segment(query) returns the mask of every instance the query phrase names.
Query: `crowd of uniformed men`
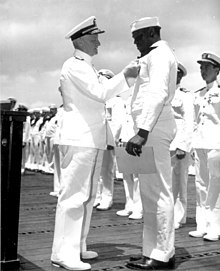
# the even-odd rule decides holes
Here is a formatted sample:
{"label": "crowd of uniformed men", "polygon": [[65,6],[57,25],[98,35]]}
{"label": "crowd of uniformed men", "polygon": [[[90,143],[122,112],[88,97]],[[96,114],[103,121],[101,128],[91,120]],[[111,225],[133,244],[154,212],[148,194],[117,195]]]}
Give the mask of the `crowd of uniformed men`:
{"label": "crowd of uniformed men", "polygon": [[[200,237],[210,241],[218,241],[220,236],[220,87],[217,80],[220,68],[220,59],[215,53],[204,53],[198,61],[202,78],[206,83],[205,87],[194,92],[181,87],[181,79],[187,75],[187,71],[183,64],[178,61],[175,93],[171,100],[172,110],[175,118],[177,130],[175,137],[170,146],[172,182],[172,190],[174,201],[174,222],[176,230],[186,223],[187,209],[187,186],[189,170],[189,166],[195,163],[196,199],[197,199],[196,216],[197,230],[188,233],[193,237]],[[60,159],[68,164],[67,169],[72,161],[68,156],[73,156],[73,150],[65,147],[68,143],[68,137],[66,132],[62,149],[58,150],[60,132],[66,124],[60,120],[63,118],[69,120],[68,125],[71,125],[71,118],[67,118],[68,111],[73,112],[68,106],[67,99],[73,98],[67,90],[71,88],[65,74],[61,78],[62,85],[61,94],[66,105],[65,111],[62,106],[58,108],[54,105],[43,108],[28,109],[24,106],[18,106],[17,110],[23,110],[28,111],[29,115],[24,125],[22,173],[26,170],[32,170],[54,175],[54,190],[50,194],[58,197],[57,216],[61,218],[63,213],[58,214],[62,207],[62,196],[69,197],[69,193],[60,182],[61,170]],[[140,145],[145,145],[147,138],[153,141],[146,130],[141,128],[136,136],[133,128],[134,124],[131,114],[131,106],[133,98],[133,106],[150,106],[141,100],[146,94],[141,92],[141,87],[135,95],[136,88],[131,85],[130,90],[126,95],[115,91],[115,97],[107,100],[105,104],[106,119],[112,131],[114,142],[108,142],[107,147],[100,161],[102,168],[99,177],[98,186],[96,197],[93,202],[93,207],[99,210],[108,210],[113,203],[114,179],[118,177],[117,163],[114,150],[115,146],[124,146],[128,141],[127,152],[133,155],[140,155],[141,151]],[[131,219],[143,219],[143,208],[154,208],[149,206],[149,195],[145,197],[147,181],[141,183],[141,189],[139,183],[140,175],[123,173],[119,178],[123,178],[126,199],[124,209],[117,212],[118,216],[127,216]],[[155,61],[156,48],[163,48],[161,52],[170,54],[168,50],[160,40],[158,33],[154,32],[156,28],[160,27],[157,18],[144,18],[133,24],[132,34],[136,44],[142,55],[142,67],[144,72],[144,65],[149,59],[145,60],[145,55],[149,55]],[[170,244],[174,234],[166,233],[169,238],[167,246],[170,250],[169,255],[162,255],[167,249],[158,245],[157,249],[149,249],[143,243],[143,258],[131,259],[127,267],[137,269],[173,268],[174,251]],[[73,59],[77,64],[77,70],[82,63],[82,70],[87,68],[87,64],[83,67],[84,63],[90,62],[88,55],[92,56],[97,53],[82,53],[79,49],[81,45],[76,42],[82,37],[91,38],[90,43],[98,42],[92,37],[104,32],[96,28],[95,19],[91,17],[75,28],[66,36],[72,40],[76,50],[76,54]],[[55,225],[55,234],[51,261],[54,263],[71,270],[78,268],[85,271],[91,265],[85,264],[78,259],[72,260],[62,253],[71,245],[71,234],[61,247],[58,241],[64,233]],[[140,44],[144,34],[158,38],[153,41],[158,45],[148,52],[142,51]],[[97,257],[97,253],[87,250],[85,242],[88,231],[89,223],[79,251],[82,259],[91,259]],[[117,76],[118,84],[123,89],[122,80],[111,71],[103,68],[97,74],[100,81],[106,81]],[[96,98],[93,92],[87,94],[82,92],[76,99],[81,99],[84,94],[86,99],[91,98],[97,106],[95,110],[99,111],[101,96]],[[159,125],[169,124],[166,120],[171,120],[168,116],[168,105],[163,105],[163,112],[164,116]],[[71,199],[72,208],[81,208],[75,194]],[[165,193],[163,205],[169,192],[164,185],[164,189],[156,187]],[[158,204],[158,208],[164,209],[170,215],[172,210]],[[81,155],[80,149],[81,145],[77,143],[74,151]],[[67,185],[78,176],[83,176],[82,172],[71,177]],[[84,129],[79,121],[79,127],[74,127],[77,135],[78,129]],[[158,161],[163,152],[156,157],[158,169],[161,166]],[[64,178],[68,178],[68,172],[63,166]],[[175,60],[172,68],[170,68],[170,75],[175,71]],[[150,29],[151,33],[140,33],[144,29]],[[144,227],[145,239],[148,234],[148,229]],[[158,129],[158,123],[148,129]],[[129,75],[128,69],[124,73],[125,79]],[[63,75],[65,71],[69,67],[63,66]],[[88,69],[88,75],[95,72]],[[142,139],[146,139],[141,144],[137,143]],[[153,145],[157,156],[157,146]],[[167,222],[157,221],[158,225]],[[152,99],[152,108],[156,102]],[[145,225],[149,222],[145,216]],[[172,229],[172,225],[167,225],[168,229]],[[169,55],[171,64],[173,57]],[[152,186],[152,193],[158,193],[154,190]],[[97,154],[94,159],[99,159]],[[87,116],[89,122],[91,116]],[[163,175],[160,179],[163,183]],[[164,67],[159,69],[163,72]],[[69,133],[73,133],[70,128]],[[76,140],[73,135],[72,140]],[[159,181],[155,176],[155,181]]]}

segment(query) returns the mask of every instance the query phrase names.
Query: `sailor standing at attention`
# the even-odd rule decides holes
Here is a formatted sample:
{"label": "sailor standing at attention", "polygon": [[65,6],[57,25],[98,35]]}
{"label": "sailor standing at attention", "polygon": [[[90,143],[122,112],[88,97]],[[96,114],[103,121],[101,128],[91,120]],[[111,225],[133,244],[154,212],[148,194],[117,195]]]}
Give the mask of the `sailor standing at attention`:
{"label": "sailor standing at attention", "polygon": [[176,123],[177,127],[177,132],[175,137],[171,144],[170,148],[171,154],[172,176],[173,189],[174,201],[174,217],[175,229],[179,228],[186,223],[187,207],[187,194],[188,174],[188,170],[190,162],[190,154],[192,142],[193,130],[193,118],[194,114],[193,105],[193,97],[192,93],[188,90],[180,86],[182,78],[187,75],[186,68],[179,62],[178,64],[177,79],[175,95],[172,101],[172,106],[174,113]]}
{"label": "sailor standing at attention", "polygon": [[220,59],[217,55],[210,53],[203,53],[201,59],[197,61],[200,65],[200,70],[202,78],[206,83],[206,87],[199,90],[195,93],[194,108],[195,106],[195,121],[196,125],[193,138],[193,147],[195,151],[195,173],[196,195],[197,202],[196,211],[196,221],[197,227],[195,231],[188,232],[191,237],[203,237],[204,240],[213,241],[219,240],[220,234],[220,87],[218,84],[217,79],[220,69]]}
{"label": "sailor standing at attention", "polygon": [[174,235],[175,237],[174,222],[174,204],[172,188],[170,145],[175,136],[176,130],[176,125],[172,109],[171,102],[174,96],[176,87],[177,67],[176,57],[166,41],[161,40],[160,33],[161,28],[157,17],[145,17],[132,23],[131,30],[134,42],[141,54],[139,61],[141,67],[139,75],[134,86],[133,96],[131,102],[131,114],[134,122],[135,130],[135,135],[127,142],[126,149],[129,154],[137,156],[141,156],[142,148],[149,146],[153,147],[156,167],[156,172],[153,174],[139,174],[140,190],[143,208],[143,216],[144,220],[143,231],[143,247],[142,252],[143,256],[137,261],[130,260],[127,265],[129,268],[149,270],[170,268],[174,268],[175,260]]}

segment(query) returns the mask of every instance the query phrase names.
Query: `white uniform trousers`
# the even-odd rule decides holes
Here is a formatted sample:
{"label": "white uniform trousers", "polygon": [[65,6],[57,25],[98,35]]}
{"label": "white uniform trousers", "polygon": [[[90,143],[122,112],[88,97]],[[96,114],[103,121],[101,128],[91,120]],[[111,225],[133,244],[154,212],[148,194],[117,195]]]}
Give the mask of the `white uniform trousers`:
{"label": "white uniform trousers", "polygon": [[26,153],[26,157],[25,168],[30,169],[31,169],[31,155],[32,145],[32,141],[31,139],[27,142]]}
{"label": "white uniform trousers", "polygon": [[123,181],[125,193],[126,202],[125,203],[125,210],[129,212],[142,214],[141,213],[143,212],[141,197],[140,194],[140,189],[138,175],[136,174],[129,174],[123,173]]}
{"label": "white uniform trousers", "polygon": [[22,154],[21,169],[21,173],[23,174],[25,170],[25,165],[27,158],[26,157],[28,145],[26,144],[28,143],[24,144],[23,143],[22,150]]}
{"label": "white uniform trousers", "polygon": [[174,201],[174,217],[175,225],[179,224],[183,224],[186,223],[187,209],[187,193],[188,175],[188,171],[190,160],[190,155],[187,151],[186,154],[184,158],[182,159],[178,159],[175,154],[174,157],[171,152],[172,157],[171,160],[172,173],[172,177]]}
{"label": "white uniform trousers", "polygon": [[106,203],[111,203],[113,200],[114,180],[115,165],[116,161],[115,154],[115,150],[105,150],[104,153],[102,165],[100,178],[100,182],[101,202]]}
{"label": "white uniform trousers", "polygon": [[45,139],[46,144],[45,153],[45,163],[44,165],[46,174],[47,173],[54,173],[54,149],[53,147],[54,143],[54,139],[55,138],[51,137],[46,136]]}
{"label": "white uniform trousers", "polygon": [[95,199],[98,179],[100,175],[102,159],[103,159],[103,152],[104,151],[92,148],[68,146],[61,145],[59,146],[60,150],[61,174],[61,187],[57,205],[56,214],[54,236],[52,251],[52,258],[55,258],[59,260],[66,261],[72,260],[74,262],[80,262],[80,252],[83,252],[87,250],[86,245],[86,240],[89,230],[93,206],[93,203]]}
{"label": "white uniform trousers", "polygon": [[175,254],[174,241],[175,237],[174,222],[174,202],[172,189],[171,160],[169,148],[170,148],[170,144],[174,137],[176,132],[176,125],[174,119],[158,122],[153,131],[148,136],[147,146],[153,146],[156,166],[157,168],[157,173],[153,174],[139,174],[141,196],[143,207],[143,216],[144,220],[143,235],[143,255],[160,261],[167,262]]}
{"label": "white uniform trousers", "polygon": [[29,165],[31,170],[35,170],[36,168],[36,161],[35,154],[37,151],[37,156],[39,156],[39,145],[36,151],[36,149],[34,137],[34,135],[31,135],[30,150],[29,163],[28,163]]}
{"label": "white uniform trousers", "polygon": [[32,162],[32,169],[35,170],[39,170],[39,166],[41,162],[41,138],[39,134],[34,134],[32,138],[33,141],[31,155],[32,155],[32,159],[34,159],[30,162]]}
{"label": "white uniform trousers", "polygon": [[60,165],[60,157],[59,148],[58,144],[54,144],[53,146],[53,150],[54,156],[53,155],[54,167],[53,184],[53,192],[59,192],[60,190],[60,173],[61,175],[60,170],[61,172]]}
{"label": "white uniform trousers", "polygon": [[206,233],[213,235],[220,235],[220,150],[195,149],[195,169],[196,175],[195,179],[196,187],[196,196],[197,200],[196,215],[197,230]]}

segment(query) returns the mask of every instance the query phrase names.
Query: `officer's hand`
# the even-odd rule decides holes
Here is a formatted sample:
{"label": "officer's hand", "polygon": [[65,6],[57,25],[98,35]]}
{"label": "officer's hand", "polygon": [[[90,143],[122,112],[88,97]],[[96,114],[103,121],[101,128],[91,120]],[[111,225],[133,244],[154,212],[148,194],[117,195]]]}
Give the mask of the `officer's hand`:
{"label": "officer's hand", "polygon": [[185,151],[178,149],[176,149],[176,157],[181,160],[182,159],[185,157],[186,153]]}
{"label": "officer's hand", "polygon": [[140,70],[140,66],[138,62],[139,61],[131,61],[123,70],[124,75],[126,79],[132,78],[136,78],[138,75]]}
{"label": "officer's hand", "polygon": [[136,135],[129,140],[126,145],[126,150],[128,154],[135,156],[140,156],[140,155],[142,152],[142,146],[146,143],[146,139],[142,137],[137,134],[138,135]]}

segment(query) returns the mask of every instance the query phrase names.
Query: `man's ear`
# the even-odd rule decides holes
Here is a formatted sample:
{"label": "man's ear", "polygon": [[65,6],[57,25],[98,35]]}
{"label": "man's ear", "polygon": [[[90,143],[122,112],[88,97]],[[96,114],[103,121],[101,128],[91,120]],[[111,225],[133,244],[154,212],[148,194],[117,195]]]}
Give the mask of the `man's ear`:
{"label": "man's ear", "polygon": [[154,37],[155,33],[154,28],[151,28],[150,31],[149,35],[150,33],[150,37]]}

